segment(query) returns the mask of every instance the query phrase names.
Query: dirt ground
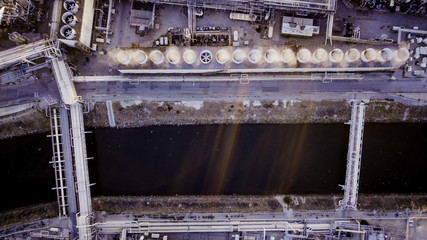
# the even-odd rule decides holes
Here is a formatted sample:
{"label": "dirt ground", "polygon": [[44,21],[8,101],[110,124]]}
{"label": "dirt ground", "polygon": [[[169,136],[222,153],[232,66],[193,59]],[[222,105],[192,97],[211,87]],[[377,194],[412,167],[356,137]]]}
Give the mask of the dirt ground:
{"label": "dirt ground", "polygon": [[[350,120],[351,110],[351,106],[349,102],[345,101],[336,101],[332,100],[324,101],[294,100],[292,101],[280,100],[274,101],[220,102],[217,101],[193,102],[151,102],[146,101],[129,103],[119,103],[117,102],[113,104],[116,124],[119,128],[167,124],[175,125],[194,124],[242,123],[325,123],[346,122]],[[427,120],[427,106],[408,106],[397,102],[384,100],[373,100],[369,104],[366,110],[366,122],[423,122]],[[108,126],[108,119],[106,107],[104,103],[97,103],[89,114],[85,115],[85,120],[86,126],[98,127],[103,126]]]}
{"label": "dirt ground", "polygon": [[[301,123],[327,123],[346,122],[350,120],[351,110],[351,104],[343,100],[326,100],[322,101],[300,100],[277,100],[273,101],[207,101],[201,102],[197,101],[169,102],[142,101],[138,102],[117,102],[113,103],[116,125],[120,128],[154,125],[177,125],[235,123],[274,123],[278,124]],[[427,122],[427,106],[414,106],[386,100],[371,100],[366,109],[366,122]],[[0,121],[0,139],[35,133],[46,132],[50,130],[50,123],[43,110],[38,110],[30,114],[12,121]],[[109,127],[106,105],[102,103],[97,103],[92,107],[92,111],[84,115],[86,127]]]}
{"label": "dirt ground", "polygon": [[[223,195],[219,196],[102,196],[93,198],[93,210],[98,213],[105,212],[108,214],[160,214],[183,213],[234,213],[238,212],[242,213],[259,212],[283,212],[283,208],[278,199],[284,200],[292,210],[296,212],[319,211],[333,211],[338,208],[338,202],[343,195],[232,195]],[[367,211],[376,210],[377,212],[396,211],[421,211],[425,212],[427,209],[427,194],[399,195],[365,195],[361,194],[358,200],[358,209],[362,211]],[[5,226],[21,222],[28,222],[57,216],[58,206],[56,202],[48,203],[15,209],[0,213],[0,226]]]}

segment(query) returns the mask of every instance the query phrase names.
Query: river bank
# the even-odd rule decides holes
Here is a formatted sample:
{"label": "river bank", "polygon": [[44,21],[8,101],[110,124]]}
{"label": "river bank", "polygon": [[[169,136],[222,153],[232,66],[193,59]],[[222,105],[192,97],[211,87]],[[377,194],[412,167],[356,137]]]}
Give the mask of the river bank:
{"label": "river bank", "polygon": [[[235,124],[254,123],[258,124],[269,123],[282,124],[305,123],[341,123],[349,121],[351,113],[351,106],[348,101],[340,100],[325,100],[321,101],[303,100],[272,100],[248,101],[190,101],[168,102],[146,101],[117,102],[113,103],[116,126],[120,128],[137,127],[155,125],[183,125],[206,124]],[[406,122],[410,123],[427,121],[427,106],[417,105],[407,105],[391,100],[370,100],[366,110],[366,122],[387,123]],[[37,110],[32,113],[12,121],[0,122],[0,139],[30,134],[50,131],[49,119],[45,115],[44,110]],[[88,114],[84,115],[85,127],[109,127],[106,103],[95,103]]]}
{"label": "river bank", "polygon": [[[249,213],[264,212],[277,213],[286,211],[301,212],[315,211],[318,212],[332,212],[339,207],[338,204],[343,195],[335,194],[337,195],[231,195],[209,196],[105,196],[92,198],[94,213],[119,214],[161,214],[184,213]],[[416,194],[402,195],[398,194],[370,195],[361,194],[358,201],[359,211],[366,211],[387,212],[396,211],[400,212],[407,211],[427,212],[427,194]],[[56,202],[52,202],[15,209],[0,213],[0,226],[4,227],[10,225],[26,222],[55,217],[57,216],[58,207]]]}

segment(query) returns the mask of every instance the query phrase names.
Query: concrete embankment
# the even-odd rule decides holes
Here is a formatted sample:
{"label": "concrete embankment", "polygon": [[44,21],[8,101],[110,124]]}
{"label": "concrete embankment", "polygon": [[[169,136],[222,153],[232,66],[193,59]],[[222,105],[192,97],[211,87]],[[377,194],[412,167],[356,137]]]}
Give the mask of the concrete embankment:
{"label": "concrete embankment", "polygon": [[[282,213],[288,211],[293,211],[294,213],[311,211],[318,212],[334,212],[338,207],[338,203],[343,195],[241,195],[224,195],[220,196],[117,196],[93,197],[93,208],[96,213],[119,214],[161,214],[184,213],[254,213],[259,212]],[[364,211],[389,212],[415,211],[420,212],[427,212],[427,194],[413,194],[401,195],[397,194],[375,195],[362,195],[359,196],[359,210]],[[43,204],[20,208],[0,213],[0,227],[47,218],[56,217],[58,209],[56,202]]]}
{"label": "concrete embankment", "polygon": [[[351,107],[349,101],[339,100],[324,100],[320,101],[304,100],[248,100],[244,101],[187,101],[169,102],[147,101],[117,102],[113,103],[114,114],[117,127],[121,128],[168,124],[173,125],[207,124],[266,123],[284,124],[293,123],[328,123],[347,122],[350,118]],[[366,121],[383,123],[392,122],[427,122],[427,105],[407,105],[390,100],[371,100],[366,110]],[[0,139],[16,136],[49,131],[49,120],[45,115],[43,110],[38,110],[24,116],[17,118],[12,121],[0,122]],[[109,127],[107,109],[105,103],[98,103],[93,106],[92,111],[84,115],[86,127]]]}
{"label": "concrete embankment", "polygon": [[[113,103],[116,124],[119,128],[166,124],[171,125],[235,123],[275,123],[279,124],[294,123],[333,123],[349,121],[351,108],[350,103],[343,100],[325,100],[321,101],[301,100],[268,100],[248,101],[192,101],[164,102],[142,101]],[[366,122],[427,122],[427,106],[407,105],[389,100],[371,100],[366,111]],[[102,103],[97,103],[89,114],[85,115],[86,126],[99,127],[109,127],[106,105]]]}

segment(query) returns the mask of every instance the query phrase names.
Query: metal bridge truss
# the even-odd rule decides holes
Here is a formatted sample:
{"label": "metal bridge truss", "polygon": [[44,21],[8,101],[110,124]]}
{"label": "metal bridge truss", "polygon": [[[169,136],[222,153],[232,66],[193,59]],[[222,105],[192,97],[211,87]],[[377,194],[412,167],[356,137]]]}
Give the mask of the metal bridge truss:
{"label": "metal bridge truss", "polygon": [[90,188],[89,175],[87,162],[88,158],[87,157],[86,146],[83,117],[83,111],[82,104],[78,103],[70,104],[71,130],[71,143],[74,155],[76,176],[76,190],[78,199],[79,211],[77,214],[77,227],[79,234],[79,239],[83,240],[92,239],[94,229],[91,225],[92,211],[92,206]]}
{"label": "metal bridge truss", "polygon": [[251,13],[261,13],[269,9],[292,10],[298,9],[313,12],[325,12],[327,13],[334,12],[336,8],[336,0],[259,0],[255,1],[245,0],[141,0],[144,2],[150,2],[154,3],[178,5],[191,7],[202,8],[210,8],[214,9],[235,11]]}
{"label": "metal bridge truss", "polygon": [[15,64],[19,64],[25,62],[31,63],[31,64],[35,65],[33,60],[44,57],[51,58],[61,57],[62,55],[59,49],[59,42],[51,40],[39,40],[39,41],[19,46],[5,50],[0,52],[0,69],[2,69]]}
{"label": "metal bridge truss", "polygon": [[50,108],[50,107],[46,110],[49,117],[50,117],[51,133],[52,134],[47,137],[51,137],[52,141],[52,146],[53,154],[52,161],[50,162],[53,166],[55,173],[56,187],[52,189],[56,191],[58,200],[59,216],[62,217],[67,217],[67,189],[65,175],[65,166],[64,168],[65,163],[63,155],[62,146],[62,137],[60,124],[58,123],[59,117],[55,108]]}
{"label": "metal bridge truss", "polygon": [[352,104],[352,110],[350,124],[350,132],[348,149],[347,160],[346,175],[345,186],[342,186],[344,191],[344,199],[340,201],[341,208],[344,210],[357,210],[357,202],[359,182],[362,149],[363,137],[364,122],[365,110],[365,103],[359,100],[355,100]]}

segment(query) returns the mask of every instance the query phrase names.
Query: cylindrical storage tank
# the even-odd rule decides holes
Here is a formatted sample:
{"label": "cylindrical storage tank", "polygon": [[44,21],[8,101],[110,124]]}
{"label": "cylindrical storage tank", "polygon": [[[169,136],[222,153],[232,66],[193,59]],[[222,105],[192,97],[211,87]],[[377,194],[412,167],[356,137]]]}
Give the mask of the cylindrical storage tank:
{"label": "cylindrical storage tank", "polygon": [[171,49],[167,52],[166,57],[169,63],[174,64],[175,64],[179,63],[180,59],[180,55],[178,51],[175,49]]}
{"label": "cylindrical storage tank", "polygon": [[161,64],[164,60],[164,56],[161,51],[157,50],[153,50],[155,51],[151,51],[149,55],[150,60],[155,64]]}
{"label": "cylindrical storage tank", "polygon": [[284,49],[281,53],[281,58],[284,63],[289,63],[295,61],[295,54],[293,50],[289,49]]}
{"label": "cylindrical storage tank", "polygon": [[396,60],[401,61],[406,61],[409,57],[409,52],[407,48],[400,48],[396,51],[395,56]]}
{"label": "cylindrical storage tank", "polygon": [[117,59],[121,64],[125,64],[126,65],[130,63],[131,57],[128,51],[122,50],[120,50],[117,55]]}
{"label": "cylindrical storage tank", "polygon": [[212,55],[211,51],[207,50],[203,50],[200,54],[200,61],[204,64],[209,64],[212,60]]}
{"label": "cylindrical storage tank", "polygon": [[377,53],[376,50],[372,49],[373,48],[369,48],[365,50],[364,50],[361,55],[361,60],[365,62],[375,61],[377,57]]}
{"label": "cylindrical storage tank", "polygon": [[218,63],[223,64],[224,64],[230,60],[230,55],[227,50],[222,49],[220,50],[216,53],[216,59]]}
{"label": "cylindrical storage tank", "polygon": [[232,57],[234,63],[239,64],[243,62],[246,56],[245,52],[239,49],[238,49],[233,52]]}
{"label": "cylindrical storage tank", "polygon": [[328,54],[326,50],[322,48],[320,48],[316,50],[313,54],[313,59],[316,63],[320,63],[327,60],[328,56]]}
{"label": "cylindrical storage tank", "polygon": [[255,64],[259,62],[261,60],[262,56],[262,55],[261,51],[257,49],[254,49],[249,52],[248,59],[251,63]]}
{"label": "cylindrical storage tank", "polygon": [[343,51],[341,49],[337,48],[333,50],[329,53],[329,60],[334,63],[340,62],[343,59],[344,55]]}
{"label": "cylindrical storage tank", "polygon": [[302,63],[305,63],[310,61],[311,59],[311,52],[307,49],[302,49],[298,51],[297,56],[297,60]]}
{"label": "cylindrical storage tank", "polygon": [[75,38],[76,34],[75,30],[68,25],[63,25],[65,26],[62,26],[60,30],[60,34],[65,38],[70,40]]}
{"label": "cylindrical storage tank", "polygon": [[378,57],[377,55],[378,60],[382,62],[389,61],[393,59],[393,53],[391,49],[389,48],[383,48],[382,50],[378,52]]}
{"label": "cylindrical storage tank", "polygon": [[74,16],[73,13],[69,12],[65,12],[62,16],[62,19],[63,23],[67,24],[73,27],[74,26],[77,24],[77,17]]}
{"label": "cylindrical storage tank", "polygon": [[353,62],[359,60],[360,56],[360,54],[359,50],[355,48],[352,48],[347,51],[346,50],[345,56],[346,57],[344,57],[347,62]]}
{"label": "cylindrical storage tank", "polygon": [[264,57],[266,62],[272,64],[272,63],[276,63],[280,61],[280,57],[279,53],[275,50],[274,49],[270,49],[266,51]]}
{"label": "cylindrical storage tank", "polygon": [[159,42],[161,46],[164,45],[164,39],[165,38],[161,37],[159,38]]}
{"label": "cylindrical storage tank", "polygon": [[136,63],[140,64],[144,64],[146,63],[148,59],[147,55],[144,51],[140,50],[139,50],[134,53],[133,57]]}
{"label": "cylindrical storage tank", "polygon": [[188,64],[194,64],[196,60],[196,53],[192,50],[185,50],[183,54],[183,60]]}
{"label": "cylindrical storage tank", "polygon": [[76,14],[79,10],[79,5],[75,2],[77,1],[71,0],[66,0],[63,5],[66,10],[72,12],[70,13]]}

